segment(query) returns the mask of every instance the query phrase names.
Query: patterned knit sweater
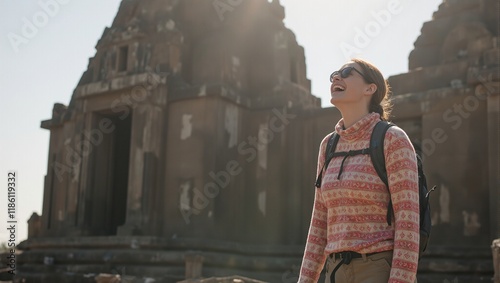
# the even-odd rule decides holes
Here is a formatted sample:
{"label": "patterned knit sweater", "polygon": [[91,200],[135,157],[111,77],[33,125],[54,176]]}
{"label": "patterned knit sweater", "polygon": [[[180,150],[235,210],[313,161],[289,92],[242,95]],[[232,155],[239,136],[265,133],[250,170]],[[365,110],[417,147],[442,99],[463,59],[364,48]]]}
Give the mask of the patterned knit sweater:
{"label": "patterned knit sweater", "polygon": [[[317,282],[328,254],[343,251],[352,251],[360,253],[370,253],[394,250],[389,282],[414,282],[418,263],[419,237],[419,203],[417,166],[415,152],[411,143],[405,132],[397,127],[390,127],[386,134],[384,144],[384,150],[390,193],[375,171],[369,155],[350,156],[345,159],[340,177],[339,172],[343,157],[334,157],[323,174],[322,187],[316,190],[311,221],[299,279],[300,283]],[[372,131],[375,125],[381,119],[378,113],[370,113],[345,130],[342,118],[334,128],[340,136],[335,152],[343,152],[368,148]],[[326,146],[331,133],[321,141],[318,160],[318,174],[324,163]],[[394,212],[394,220],[391,226],[387,225],[386,219],[389,197],[392,197]]]}

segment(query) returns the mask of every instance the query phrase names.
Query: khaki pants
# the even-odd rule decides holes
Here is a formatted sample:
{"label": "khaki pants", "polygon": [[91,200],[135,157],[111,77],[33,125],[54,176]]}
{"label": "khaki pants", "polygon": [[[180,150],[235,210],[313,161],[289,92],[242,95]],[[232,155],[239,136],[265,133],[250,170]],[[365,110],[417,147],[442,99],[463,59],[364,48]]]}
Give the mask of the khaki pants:
{"label": "khaki pants", "polygon": [[[363,258],[352,259],[351,263],[348,265],[343,264],[337,271],[335,275],[335,283],[385,283],[389,281],[392,260],[393,252],[391,251],[387,251],[368,256],[363,255]],[[325,283],[330,283],[330,274],[340,261],[340,259],[335,260],[328,256],[326,265],[327,275],[326,273]]]}

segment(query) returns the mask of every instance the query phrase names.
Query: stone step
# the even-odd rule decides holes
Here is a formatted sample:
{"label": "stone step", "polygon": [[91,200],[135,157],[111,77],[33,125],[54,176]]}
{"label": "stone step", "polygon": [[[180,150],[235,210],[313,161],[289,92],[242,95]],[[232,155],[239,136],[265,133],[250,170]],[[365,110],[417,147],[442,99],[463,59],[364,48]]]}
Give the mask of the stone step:
{"label": "stone step", "polygon": [[180,251],[126,250],[76,250],[73,249],[69,250],[54,250],[48,251],[38,250],[25,252],[18,257],[19,264],[23,265],[27,264],[44,263],[49,266],[54,265],[86,264],[99,263],[103,265],[126,265],[147,264],[151,266],[184,266],[185,262],[185,257],[187,253],[199,255],[203,257],[203,266],[212,267],[221,267],[242,268],[252,270],[285,270],[300,263],[302,257],[265,256],[260,256],[244,255],[231,253]]}
{"label": "stone step", "polygon": [[[173,282],[184,278],[185,271],[183,258],[179,252],[164,252],[136,251],[136,256],[130,256],[129,252],[117,251],[82,251],[77,255],[72,257],[71,261],[62,263],[62,256],[65,252],[52,253],[53,261],[43,265],[43,252],[30,252],[25,254],[21,262],[20,273],[24,278],[28,278],[30,274],[47,274],[55,276],[72,277],[82,280],[92,275],[96,275],[100,273],[111,273],[141,277],[149,277],[166,282]],[[213,277],[233,275],[238,275],[270,282],[296,282],[299,272],[301,258],[283,258],[279,259],[262,257],[258,258],[243,255],[208,253],[199,252],[205,258],[202,270],[203,277]],[[454,283],[455,278],[459,282],[491,282],[493,271],[492,260],[479,257],[461,257],[457,257],[427,257],[422,259],[419,265],[419,282],[447,282]],[[50,282],[75,282],[75,278],[70,281],[47,281]],[[152,253],[158,257],[151,257]],[[92,263],[92,258],[97,259]],[[67,251],[71,254],[75,251]],[[129,255],[128,261],[125,255]],[[99,260],[105,257],[105,261]],[[31,263],[26,262],[27,258]]]}
{"label": "stone step", "polygon": [[[24,252],[18,256],[18,277],[27,279],[27,282],[43,283],[88,282],[88,278],[102,273],[111,274],[118,274],[140,278],[154,278],[157,282],[177,282],[183,280],[186,274],[186,258],[192,269],[196,264],[202,277],[243,276],[267,282],[275,282],[288,283],[297,282],[302,257],[303,247],[257,246],[232,243],[223,243],[198,240],[183,240],[164,242],[148,238],[136,239],[130,245],[131,239],[118,239],[113,242],[106,238],[98,239],[81,239],[77,241],[67,241],[58,245],[55,240],[26,243]],[[420,261],[418,277],[419,282],[490,282],[493,275],[493,265],[491,249],[487,247],[482,248],[472,247],[437,247],[431,246]],[[193,264],[193,258],[198,260]]]}

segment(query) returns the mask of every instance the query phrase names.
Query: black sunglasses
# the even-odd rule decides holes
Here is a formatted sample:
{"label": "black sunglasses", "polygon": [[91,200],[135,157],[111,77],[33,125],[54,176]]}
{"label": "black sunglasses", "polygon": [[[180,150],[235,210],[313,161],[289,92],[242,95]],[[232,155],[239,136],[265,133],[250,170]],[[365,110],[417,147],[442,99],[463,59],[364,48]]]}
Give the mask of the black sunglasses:
{"label": "black sunglasses", "polygon": [[334,80],[334,76],[339,75],[340,75],[341,78],[346,78],[351,75],[351,74],[353,70],[361,75],[367,82],[372,82],[366,76],[355,68],[349,66],[337,71],[334,71],[330,76],[330,81],[332,84]]}

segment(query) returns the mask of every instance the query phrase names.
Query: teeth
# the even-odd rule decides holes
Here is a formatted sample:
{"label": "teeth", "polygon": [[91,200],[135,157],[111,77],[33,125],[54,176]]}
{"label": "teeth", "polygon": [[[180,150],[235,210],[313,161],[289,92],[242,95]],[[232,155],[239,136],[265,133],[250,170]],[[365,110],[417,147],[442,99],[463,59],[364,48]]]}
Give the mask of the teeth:
{"label": "teeth", "polygon": [[344,88],[340,86],[334,86],[334,90],[337,91],[344,91]]}

